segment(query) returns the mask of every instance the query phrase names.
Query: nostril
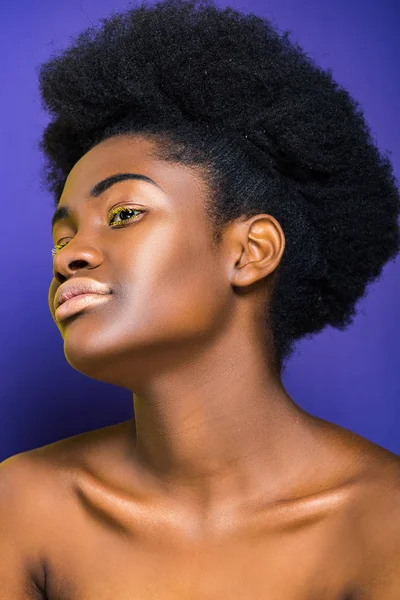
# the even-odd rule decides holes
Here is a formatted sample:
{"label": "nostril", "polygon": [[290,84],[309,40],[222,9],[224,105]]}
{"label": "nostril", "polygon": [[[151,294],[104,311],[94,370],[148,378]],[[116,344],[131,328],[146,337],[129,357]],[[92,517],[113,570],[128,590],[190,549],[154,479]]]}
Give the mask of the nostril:
{"label": "nostril", "polygon": [[73,261],[69,265],[71,269],[73,267],[71,266],[78,268],[83,268],[87,266],[87,261],[81,259],[77,259]]}

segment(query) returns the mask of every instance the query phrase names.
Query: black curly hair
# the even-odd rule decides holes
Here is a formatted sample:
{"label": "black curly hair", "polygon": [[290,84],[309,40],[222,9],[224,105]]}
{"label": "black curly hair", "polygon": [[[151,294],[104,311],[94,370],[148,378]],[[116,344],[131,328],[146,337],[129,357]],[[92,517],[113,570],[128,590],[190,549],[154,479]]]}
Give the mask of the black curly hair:
{"label": "black curly hair", "polygon": [[271,296],[265,307],[265,334],[271,336],[275,372],[281,376],[298,339],[310,336],[329,325],[344,331],[353,321],[356,302],[363,296],[367,285],[380,275],[384,265],[400,251],[399,215],[400,197],[390,160],[378,150],[358,103],[332,77],[331,70],[324,71],[294,42],[289,41],[289,32],[279,33],[267,19],[251,14],[246,15],[231,8],[217,8],[211,0],[165,0],[151,6],[143,4],[101,20],[101,28],[90,27],[75,37],[71,46],[38,67],[42,106],[53,118],[45,129],[38,146],[47,159],[41,175],[47,189],[53,193],[57,207],[68,174],[74,165],[92,146],[109,137],[121,134],[143,135],[156,142],[155,158],[201,168],[210,193],[205,208],[212,224],[213,240],[218,245],[224,226],[243,215],[272,214],[282,226],[287,243],[277,271]]}

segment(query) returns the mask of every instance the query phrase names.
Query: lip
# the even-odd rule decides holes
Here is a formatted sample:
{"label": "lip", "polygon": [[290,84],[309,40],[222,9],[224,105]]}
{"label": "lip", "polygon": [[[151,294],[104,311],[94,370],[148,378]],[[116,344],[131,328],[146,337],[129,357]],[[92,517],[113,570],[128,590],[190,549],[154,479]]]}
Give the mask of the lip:
{"label": "lip", "polygon": [[54,299],[54,308],[56,309],[65,302],[78,295],[91,294],[110,294],[111,290],[105,285],[91,278],[78,277],[69,280],[62,284],[57,290]]}
{"label": "lip", "polygon": [[97,293],[95,294],[92,293],[88,294],[82,294],[76,295],[59,305],[55,312],[55,317],[60,321],[69,317],[87,307],[103,303],[109,298],[111,294]]}

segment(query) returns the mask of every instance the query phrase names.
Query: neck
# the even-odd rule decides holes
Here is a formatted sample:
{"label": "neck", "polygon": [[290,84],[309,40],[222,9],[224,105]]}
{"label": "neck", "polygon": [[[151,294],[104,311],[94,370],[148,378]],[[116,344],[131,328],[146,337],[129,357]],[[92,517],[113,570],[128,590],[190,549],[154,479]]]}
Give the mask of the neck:
{"label": "neck", "polygon": [[[299,493],[299,486],[304,486],[304,473],[310,457],[316,455],[318,443],[312,423],[313,417],[300,409],[287,394],[282,383],[269,372],[265,358],[253,339],[244,339],[242,334],[241,339],[213,352],[208,351],[197,361],[189,360],[176,369],[160,370],[158,376],[134,394],[134,453],[136,466],[146,482],[152,487],[203,514],[231,503],[237,505],[260,495],[268,499]],[[228,347],[236,350],[229,354]]]}

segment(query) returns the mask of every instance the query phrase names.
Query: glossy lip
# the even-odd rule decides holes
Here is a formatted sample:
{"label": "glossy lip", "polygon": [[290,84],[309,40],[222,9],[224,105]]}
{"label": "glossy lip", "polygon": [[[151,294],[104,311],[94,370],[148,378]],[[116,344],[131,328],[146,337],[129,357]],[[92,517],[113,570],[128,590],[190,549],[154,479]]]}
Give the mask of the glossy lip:
{"label": "glossy lip", "polygon": [[56,292],[54,299],[54,308],[56,309],[65,302],[78,295],[93,294],[102,295],[111,293],[109,287],[91,278],[86,278],[80,277],[78,278],[70,279],[59,287]]}
{"label": "glossy lip", "polygon": [[96,304],[104,302],[111,294],[79,294],[81,295],[74,296],[68,300],[59,305],[55,312],[55,316],[58,321],[60,321],[69,317],[86,307]]}

